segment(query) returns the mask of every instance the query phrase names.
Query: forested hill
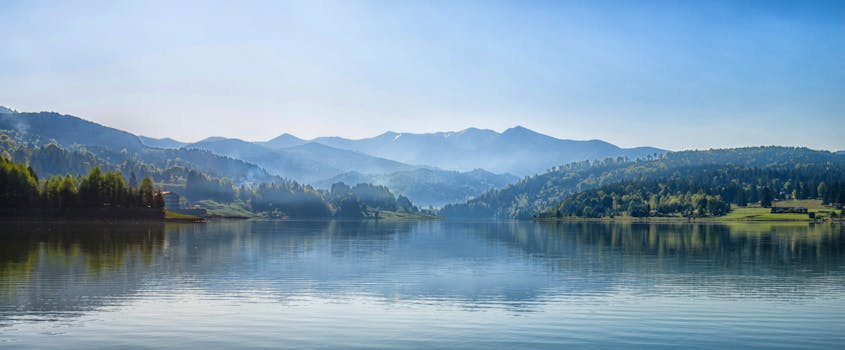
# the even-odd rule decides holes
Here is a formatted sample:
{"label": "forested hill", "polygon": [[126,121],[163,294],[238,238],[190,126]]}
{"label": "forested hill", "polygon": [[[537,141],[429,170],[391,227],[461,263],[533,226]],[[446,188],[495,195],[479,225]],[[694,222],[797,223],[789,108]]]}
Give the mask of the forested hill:
{"label": "forested hill", "polygon": [[[572,163],[555,168],[543,174],[527,178],[503,189],[491,191],[465,203],[446,206],[441,212],[444,217],[507,218],[522,218],[531,217],[558,207],[568,195],[626,181],[660,181],[668,178],[687,179],[702,171],[717,171],[721,169],[734,169],[738,171],[758,171],[783,170],[793,168],[805,168],[812,172],[831,173],[840,173],[845,165],[845,156],[826,151],[816,151],[805,148],[777,147],[772,146],[694,151],[672,152],[659,157],[633,161],[619,158],[593,162]],[[791,182],[782,191],[791,193],[796,183]],[[784,180],[771,185],[787,185]],[[734,181],[728,176],[724,181]]]}
{"label": "forested hill", "polygon": [[[124,170],[128,167],[139,167],[138,172],[153,166],[161,171],[175,167],[199,171],[218,177],[227,177],[239,184],[279,181],[279,177],[273,176],[259,166],[240,160],[215,154],[206,150],[149,148],[145,146],[138,137],[132,134],[72,116],[49,112],[30,113],[0,112],[0,151],[3,157],[19,162],[31,164],[40,175],[84,174],[97,165],[105,169]],[[149,173],[157,181],[163,181],[162,177]]]}
{"label": "forested hill", "polygon": [[607,185],[570,195],[563,200],[559,206],[539,215],[546,217],[564,217],[573,216],[593,218],[627,215],[635,217],[656,216],[719,216],[729,213],[732,204],[742,207],[757,203],[762,207],[771,207],[775,200],[788,200],[821,199],[823,204],[845,203],[845,166],[828,164],[802,164],[797,166],[779,165],[763,168],[708,165],[683,168],[658,179],[627,181]]}
{"label": "forested hill", "polygon": [[6,113],[0,113],[0,130],[16,130],[22,135],[26,135],[34,144],[43,144],[54,141],[62,145],[69,145],[99,146],[111,148],[117,150],[126,149],[131,152],[143,151],[144,145],[138,137],[130,133],[105,126],[69,115],[64,115],[52,112],[24,113]]}

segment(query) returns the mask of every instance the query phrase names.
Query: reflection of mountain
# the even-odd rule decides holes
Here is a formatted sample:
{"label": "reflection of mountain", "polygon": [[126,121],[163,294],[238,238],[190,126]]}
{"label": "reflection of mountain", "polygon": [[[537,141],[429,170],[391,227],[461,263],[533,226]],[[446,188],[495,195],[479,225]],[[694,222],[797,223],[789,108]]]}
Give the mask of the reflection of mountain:
{"label": "reflection of mountain", "polygon": [[522,310],[557,297],[584,298],[613,294],[622,290],[637,295],[697,295],[739,297],[764,294],[770,298],[802,299],[837,292],[842,283],[845,260],[845,231],[841,226],[821,225],[641,225],[586,223],[479,222],[475,223],[430,222],[401,223],[342,221],[325,222],[233,221],[193,225],[5,224],[0,245],[0,324],[6,318],[26,315],[38,317],[73,314],[138,299],[163,297],[174,291],[189,289],[223,297],[260,288],[280,298],[303,296],[333,298],[364,295],[402,302],[450,301],[471,308],[497,305]]}

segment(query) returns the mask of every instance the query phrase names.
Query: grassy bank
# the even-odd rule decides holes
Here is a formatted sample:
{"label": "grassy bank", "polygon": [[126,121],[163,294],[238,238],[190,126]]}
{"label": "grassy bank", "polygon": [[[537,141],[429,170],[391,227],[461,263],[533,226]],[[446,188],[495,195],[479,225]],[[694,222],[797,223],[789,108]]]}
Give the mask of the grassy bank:
{"label": "grassy bank", "polygon": [[[679,216],[670,216],[638,218],[625,215],[613,217],[593,218],[574,217],[550,218],[538,218],[537,221],[583,221],[646,222],[844,222],[842,216],[842,210],[835,209],[828,206],[823,206],[820,200],[791,200],[772,203],[776,207],[803,207],[816,214],[816,219],[811,219],[808,214],[790,213],[775,214],[771,213],[771,209],[757,206],[741,207],[732,206],[730,212],[724,216],[691,218]],[[831,214],[835,214],[835,218],[831,218]]]}
{"label": "grassy bank", "polygon": [[800,207],[807,208],[809,212],[815,213],[817,219],[810,219],[808,214],[791,213],[773,214],[770,208],[752,207],[732,207],[731,212],[724,216],[719,218],[713,218],[725,221],[822,221],[831,220],[831,214],[835,214],[837,220],[841,221],[841,211],[827,206],[822,205],[820,200],[790,200],[772,203],[774,207]]}
{"label": "grassy bank", "polygon": [[229,203],[221,203],[211,200],[201,200],[194,203],[199,207],[207,210],[208,214],[213,217],[234,218],[243,218],[258,217],[260,215],[249,210],[246,204],[240,201]]}
{"label": "grassy bank", "polygon": [[[432,214],[420,213],[394,212],[392,211],[380,211],[379,214],[378,220],[393,221],[405,221],[428,220],[433,220],[440,219],[440,217]],[[370,217],[371,220],[376,218]]]}
{"label": "grassy bank", "polygon": [[206,219],[196,216],[183,214],[166,210],[164,217],[165,221],[176,222],[204,222]]}

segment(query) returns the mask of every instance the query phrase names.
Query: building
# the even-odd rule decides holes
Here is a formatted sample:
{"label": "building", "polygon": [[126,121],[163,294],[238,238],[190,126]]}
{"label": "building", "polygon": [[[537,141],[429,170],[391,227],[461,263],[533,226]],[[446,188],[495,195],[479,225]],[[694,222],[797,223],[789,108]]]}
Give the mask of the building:
{"label": "building", "polygon": [[178,211],[180,208],[180,197],[177,193],[168,191],[169,192],[161,192],[165,203],[165,209],[172,211]]}
{"label": "building", "polygon": [[181,208],[180,201],[180,196],[174,192],[169,191],[165,192],[161,192],[165,203],[165,209],[172,212],[188,215],[198,216],[203,217],[208,214],[206,209],[201,208],[197,207],[191,208]]}
{"label": "building", "polygon": [[808,209],[803,207],[772,207],[770,212],[775,214],[790,213],[808,214]]}

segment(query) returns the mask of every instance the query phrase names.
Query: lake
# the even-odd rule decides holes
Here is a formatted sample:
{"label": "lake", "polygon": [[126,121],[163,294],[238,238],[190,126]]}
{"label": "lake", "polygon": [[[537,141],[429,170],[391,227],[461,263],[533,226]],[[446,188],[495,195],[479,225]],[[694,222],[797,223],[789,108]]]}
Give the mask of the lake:
{"label": "lake", "polygon": [[845,349],[845,230],[841,225],[783,224],[684,224],[469,222],[220,221],[203,224],[3,223],[0,238],[0,348],[67,349],[180,348],[223,349],[239,348],[394,349],[412,348],[489,349],[535,348],[670,349],[680,348]]}

